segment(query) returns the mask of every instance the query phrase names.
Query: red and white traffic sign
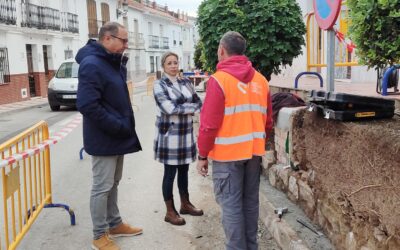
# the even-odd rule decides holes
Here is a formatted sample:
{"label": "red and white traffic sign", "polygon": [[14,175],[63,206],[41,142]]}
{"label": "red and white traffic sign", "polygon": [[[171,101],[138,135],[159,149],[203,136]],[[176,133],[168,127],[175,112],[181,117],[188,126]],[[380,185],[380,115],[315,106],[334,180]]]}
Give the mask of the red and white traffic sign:
{"label": "red and white traffic sign", "polygon": [[313,4],[315,15],[316,20],[318,24],[321,29],[328,30],[332,28],[336,21],[340,12],[342,0],[313,0]]}

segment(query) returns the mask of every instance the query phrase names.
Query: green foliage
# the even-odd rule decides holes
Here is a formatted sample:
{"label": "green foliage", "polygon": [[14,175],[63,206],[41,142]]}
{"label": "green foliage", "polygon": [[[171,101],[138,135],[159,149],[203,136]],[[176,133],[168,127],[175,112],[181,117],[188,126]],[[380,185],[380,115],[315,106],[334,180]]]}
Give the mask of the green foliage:
{"label": "green foliage", "polygon": [[203,69],[203,63],[202,58],[203,44],[200,40],[195,47],[194,58],[194,64],[197,69]]}
{"label": "green foliage", "polygon": [[396,63],[400,63],[400,0],[348,0],[347,2],[350,9],[350,16],[351,20],[350,29],[350,36],[356,45],[357,47],[356,51],[361,63],[367,65],[371,68],[383,68],[388,65],[392,65]]}
{"label": "green foliage", "polygon": [[246,54],[253,63],[254,67],[259,70],[262,74],[268,77],[273,73],[280,73],[279,66],[291,65],[294,58],[302,53],[301,46],[305,44],[304,36],[306,30],[302,17],[300,8],[295,0],[258,0],[246,1],[228,0],[224,1],[214,0],[206,0],[199,6],[198,17],[198,23],[200,38],[204,45],[202,53],[205,59],[205,69],[209,71],[214,71],[217,63],[217,52],[219,41],[224,33],[231,30],[241,33],[247,39],[248,47]]}

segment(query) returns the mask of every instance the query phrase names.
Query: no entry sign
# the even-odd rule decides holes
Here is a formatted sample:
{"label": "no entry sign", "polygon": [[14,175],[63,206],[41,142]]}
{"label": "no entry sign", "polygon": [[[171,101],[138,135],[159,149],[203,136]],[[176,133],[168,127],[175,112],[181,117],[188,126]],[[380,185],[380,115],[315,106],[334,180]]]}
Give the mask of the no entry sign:
{"label": "no entry sign", "polygon": [[313,0],[313,4],[315,15],[315,17],[320,28],[326,30],[331,29],[335,23],[338,16],[341,8],[341,4],[342,0]]}

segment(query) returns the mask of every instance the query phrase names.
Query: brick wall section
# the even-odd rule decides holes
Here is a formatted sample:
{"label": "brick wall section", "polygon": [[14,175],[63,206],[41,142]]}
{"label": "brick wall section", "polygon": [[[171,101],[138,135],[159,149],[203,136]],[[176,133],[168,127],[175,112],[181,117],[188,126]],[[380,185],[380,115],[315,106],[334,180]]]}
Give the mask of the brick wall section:
{"label": "brick wall section", "polygon": [[[27,73],[25,74],[18,74],[10,75],[11,82],[4,84],[0,84],[0,105],[5,104],[22,101],[30,99],[28,75]],[[36,83],[36,96],[47,97],[47,88],[49,80],[54,76],[55,72],[54,70],[50,70],[47,77],[44,72],[35,72],[33,73]],[[22,88],[26,88],[27,94],[27,98],[22,98],[21,91]]]}
{"label": "brick wall section", "polygon": [[[11,82],[9,83],[4,84],[0,84],[0,105],[15,102],[26,100],[29,100],[29,91],[28,74],[16,74],[14,75],[10,75],[10,78]],[[28,96],[27,98],[22,98],[21,93],[21,89],[23,89],[24,88],[28,89],[27,90]]]}
{"label": "brick wall section", "polygon": [[56,70],[49,70],[48,72],[47,81],[50,81],[54,76],[56,72]]}
{"label": "brick wall section", "polygon": [[35,80],[36,84],[35,88],[36,92],[36,96],[47,97],[47,91],[48,81],[45,79],[47,78],[44,72],[35,72],[33,73]]}

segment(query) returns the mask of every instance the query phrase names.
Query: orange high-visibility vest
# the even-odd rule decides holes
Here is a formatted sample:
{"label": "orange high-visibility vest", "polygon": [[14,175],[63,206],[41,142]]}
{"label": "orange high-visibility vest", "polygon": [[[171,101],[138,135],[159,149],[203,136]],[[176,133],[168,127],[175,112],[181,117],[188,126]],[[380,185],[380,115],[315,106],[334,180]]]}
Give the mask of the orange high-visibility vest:
{"label": "orange high-visibility vest", "polygon": [[244,83],[227,73],[222,71],[218,71],[211,76],[217,81],[224,93],[225,97],[225,108],[223,121],[222,125],[217,134],[214,145],[208,156],[210,158],[217,161],[236,161],[240,160],[251,159],[254,155],[261,156],[265,154],[265,128],[267,117],[267,112],[271,112],[267,108],[269,88],[267,80],[257,71],[252,80],[248,83]]}

